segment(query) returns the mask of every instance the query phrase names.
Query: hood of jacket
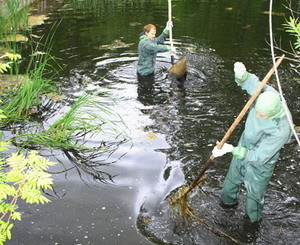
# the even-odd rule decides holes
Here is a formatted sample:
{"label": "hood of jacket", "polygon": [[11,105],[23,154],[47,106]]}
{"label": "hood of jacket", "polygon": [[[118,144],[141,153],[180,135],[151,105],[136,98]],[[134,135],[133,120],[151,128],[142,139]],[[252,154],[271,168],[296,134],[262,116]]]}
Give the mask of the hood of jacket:
{"label": "hood of jacket", "polygon": [[146,39],[150,40],[148,36],[145,34],[141,34],[139,38],[141,40],[148,40]]}

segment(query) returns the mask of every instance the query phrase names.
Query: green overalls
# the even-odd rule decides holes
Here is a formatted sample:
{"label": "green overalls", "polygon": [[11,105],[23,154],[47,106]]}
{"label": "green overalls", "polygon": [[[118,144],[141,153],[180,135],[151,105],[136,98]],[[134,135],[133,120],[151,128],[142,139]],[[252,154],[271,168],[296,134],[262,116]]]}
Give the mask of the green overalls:
{"label": "green overalls", "polygon": [[[233,156],[230,167],[224,182],[221,198],[221,201],[226,204],[232,204],[236,202],[240,191],[241,184],[244,183],[247,190],[246,209],[246,213],[252,222],[261,220],[264,201],[264,195],[269,181],[273,173],[275,165],[279,157],[279,152],[283,145],[289,142],[292,133],[285,113],[283,110],[274,117],[268,118],[258,118],[253,105],[250,110],[245,124],[245,128],[239,141],[238,146],[246,147],[248,151],[243,160],[239,160]],[[260,84],[259,79],[253,74],[249,74],[245,81],[236,82],[238,85],[250,95],[252,95]],[[263,89],[264,91],[268,90],[277,91],[266,84]]]}

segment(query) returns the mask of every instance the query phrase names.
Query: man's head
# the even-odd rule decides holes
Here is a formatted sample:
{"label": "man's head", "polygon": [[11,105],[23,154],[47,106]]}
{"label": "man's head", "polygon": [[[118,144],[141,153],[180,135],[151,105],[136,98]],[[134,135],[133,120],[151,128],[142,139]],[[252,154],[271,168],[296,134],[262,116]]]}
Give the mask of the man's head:
{"label": "man's head", "polygon": [[275,92],[269,91],[263,92],[265,93],[260,94],[256,102],[255,106],[255,110],[256,110],[258,114],[257,116],[263,118],[268,118],[273,117],[281,112],[282,108],[282,102],[281,102],[279,94]]}
{"label": "man's head", "polygon": [[156,29],[155,25],[151,24],[147,24],[149,25],[144,26],[143,30],[145,34],[150,38],[148,39],[152,39],[151,40],[155,38],[156,33]]}

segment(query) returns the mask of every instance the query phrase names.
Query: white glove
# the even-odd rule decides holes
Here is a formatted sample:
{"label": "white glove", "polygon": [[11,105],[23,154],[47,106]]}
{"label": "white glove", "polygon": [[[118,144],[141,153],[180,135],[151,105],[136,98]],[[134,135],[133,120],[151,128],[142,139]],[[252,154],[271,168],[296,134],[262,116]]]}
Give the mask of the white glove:
{"label": "white glove", "polygon": [[235,62],[234,65],[234,71],[236,78],[240,78],[239,79],[243,77],[244,73],[246,72],[246,68],[244,64],[241,62]]}
{"label": "white glove", "polygon": [[[234,148],[233,145],[225,143],[224,143],[223,147],[220,150],[216,147],[218,146],[215,146],[212,152],[213,156],[216,158],[222,156],[227,153],[230,152],[232,152],[233,148]],[[219,144],[218,142],[217,145]]]}
{"label": "white glove", "polygon": [[173,22],[172,21],[169,21],[166,23],[166,27],[169,31],[173,26]]}

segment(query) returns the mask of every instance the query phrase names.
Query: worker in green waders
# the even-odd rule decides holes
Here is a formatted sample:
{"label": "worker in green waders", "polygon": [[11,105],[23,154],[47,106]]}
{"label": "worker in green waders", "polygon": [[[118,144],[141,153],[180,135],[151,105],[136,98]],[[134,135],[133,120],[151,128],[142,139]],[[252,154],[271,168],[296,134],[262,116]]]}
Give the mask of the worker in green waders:
{"label": "worker in green waders", "polygon": [[155,38],[156,33],[156,29],[155,25],[149,24],[143,27],[143,32],[140,34],[138,48],[138,52],[139,56],[137,66],[137,74],[141,76],[146,76],[154,74],[154,70],[157,53],[170,51],[175,52],[175,50],[171,50],[171,47],[163,44],[166,39],[169,35],[169,31],[172,26],[172,21],[168,21],[166,27],[161,34],[161,35]]}
{"label": "worker in green waders", "polygon": [[[236,207],[237,201],[240,191],[241,184],[244,183],[247,191],[246,202],[246,217],[253,223],[257,223],[261,220],[264,201],[264,196],[266,189],[274,170],[275,164],[279,157],[279,150],[290,140],[292,133],[279,93],[271,86],[265,85],[262,92],[257,98],[255,104],[250,108],[244,130],[236,148],[230,144],[225,143],[221,150],[214,148],[212,154],[216,157],[222,156],[226,153],[231,152],[233,156],[223,187],[221,197],[221,206],[226,207]],[[240,62],[234,63],[235,80],[238,86],[247,91],[249,95],[253,94],[261,83],[255,75],[247,72],[244,64]]]}

